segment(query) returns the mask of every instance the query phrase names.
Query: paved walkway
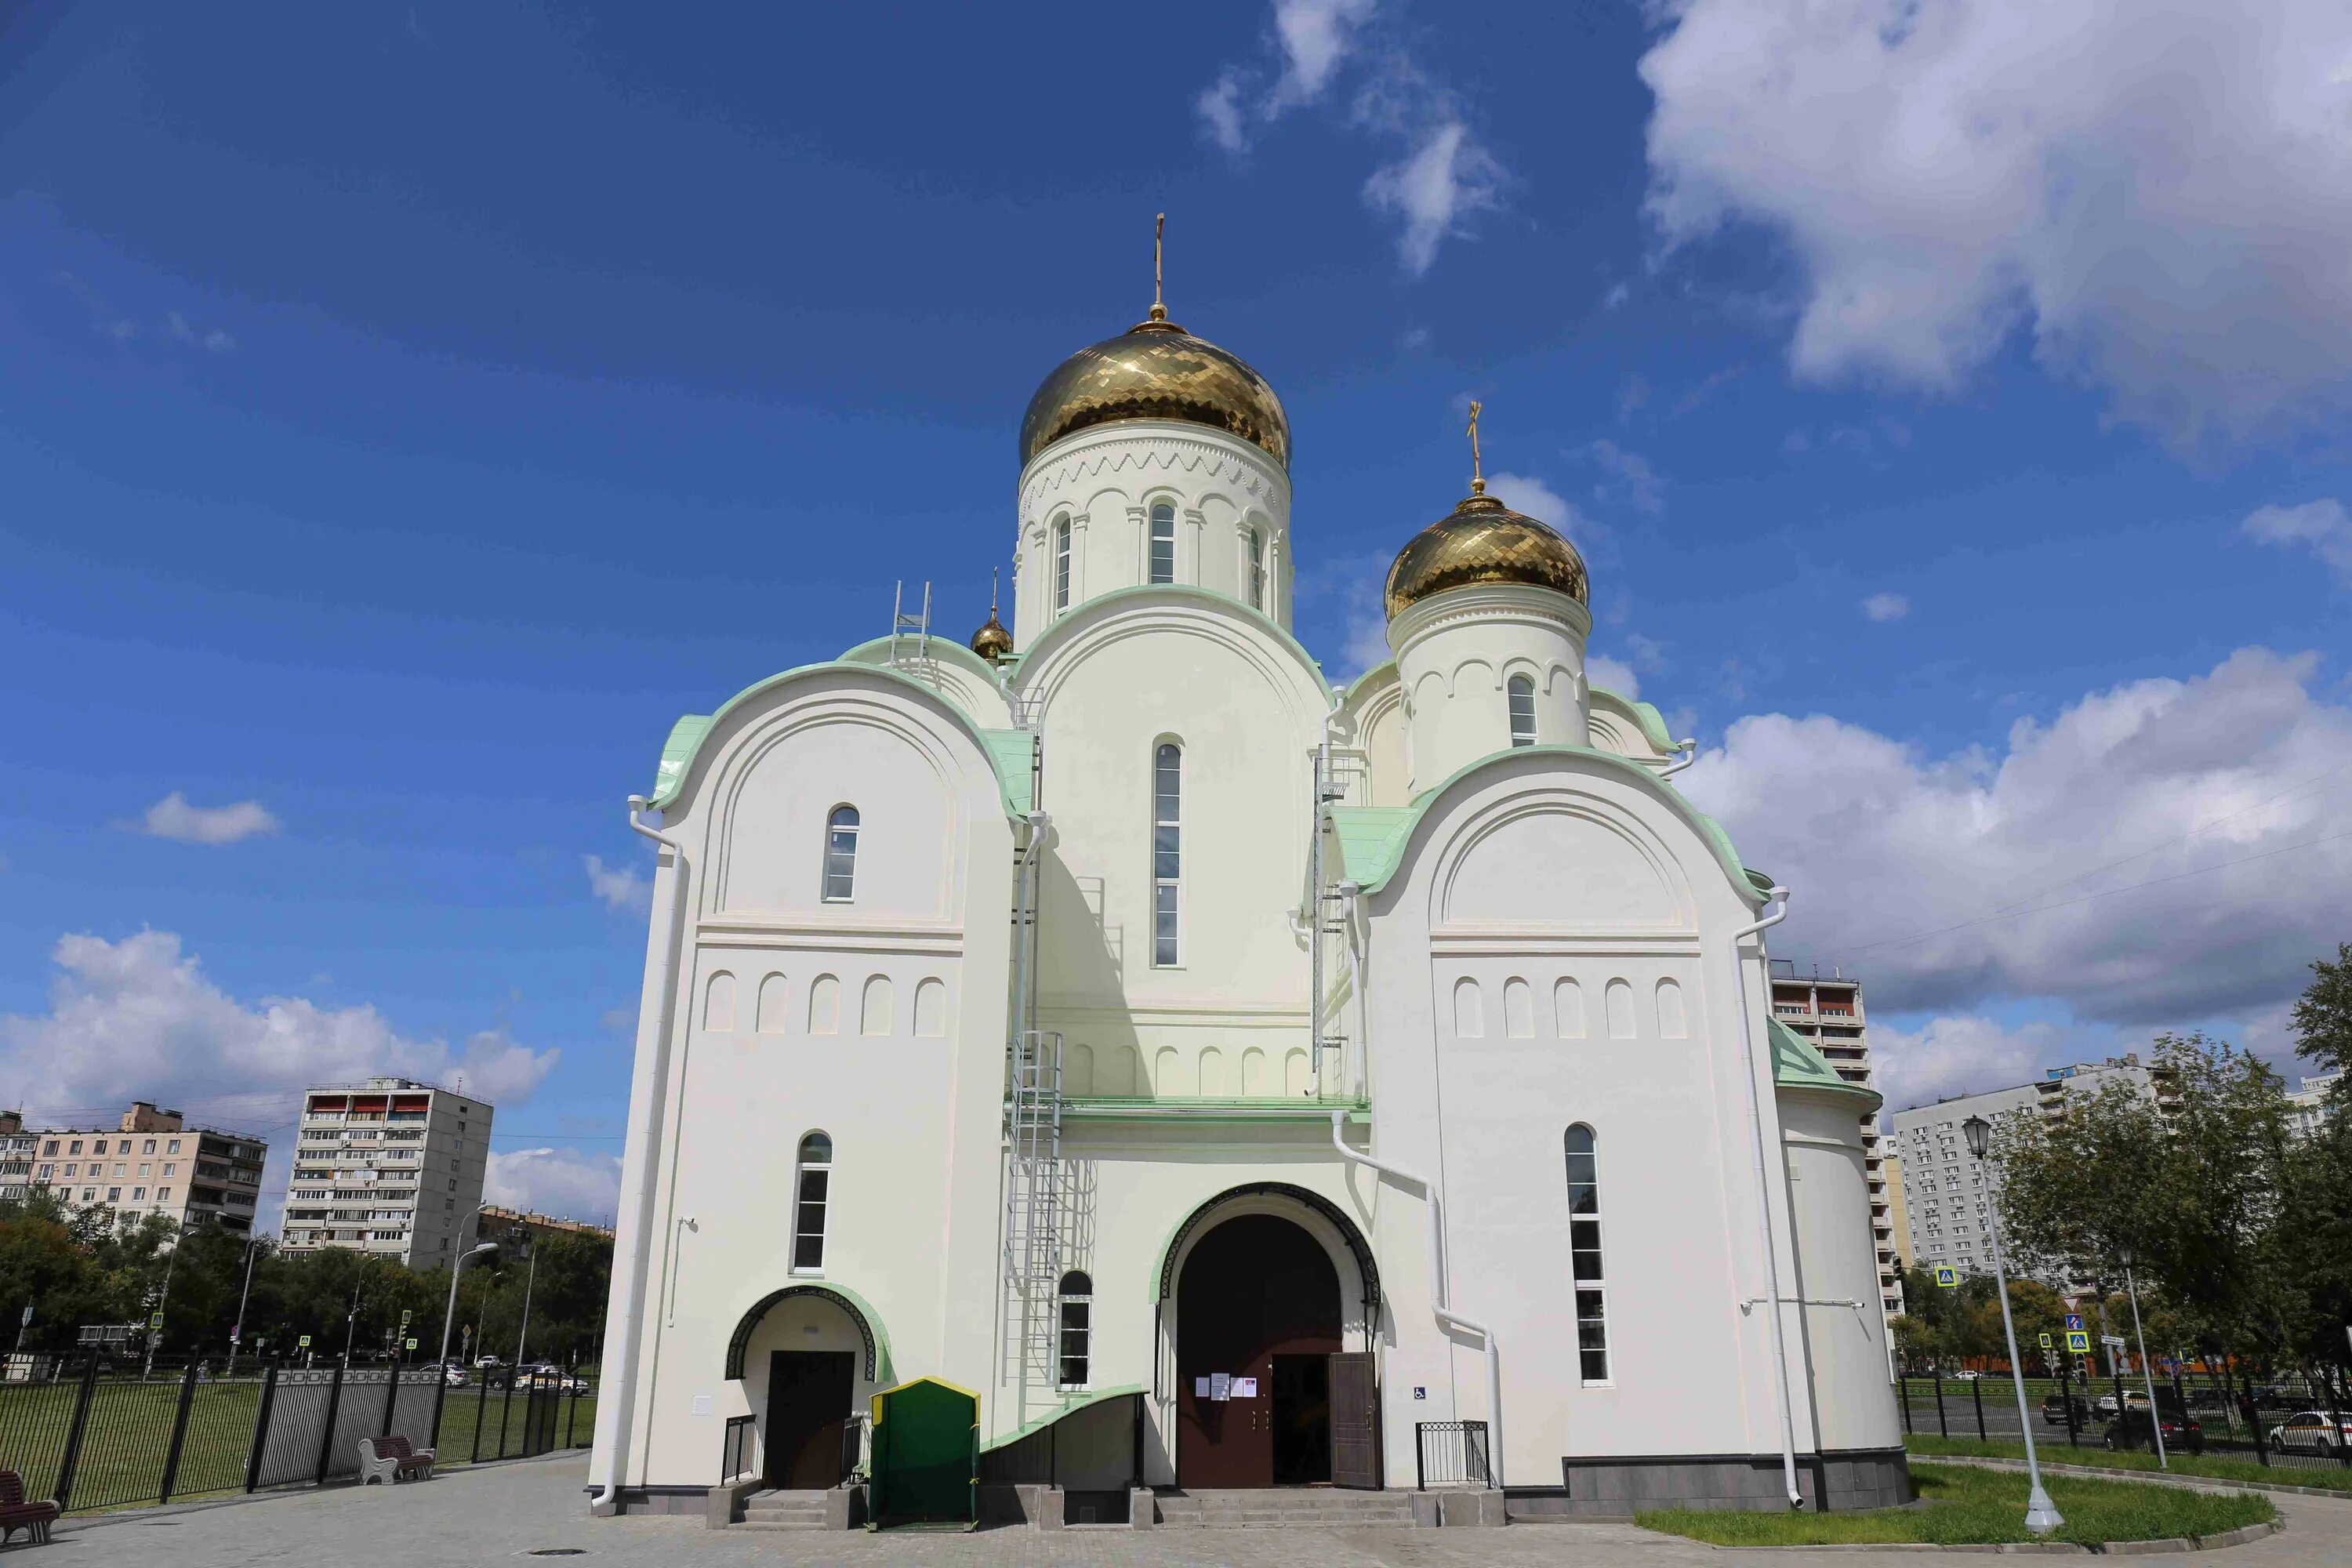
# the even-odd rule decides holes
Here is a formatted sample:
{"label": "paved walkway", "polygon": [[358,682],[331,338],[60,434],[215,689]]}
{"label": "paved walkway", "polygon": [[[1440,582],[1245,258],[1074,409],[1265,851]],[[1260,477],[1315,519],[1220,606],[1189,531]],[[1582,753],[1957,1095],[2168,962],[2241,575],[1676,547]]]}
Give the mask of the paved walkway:
{"label": "paved walkway", "polygon": [[[586,1568],[694,1568],[699,1565],[836,1563],[1073,1564],[1224,1564],[1289,1568],[1337,1565],[1572,1564],[1582,1568],[1925,1568],[1925,1564],[2051,1561],[1958,1554],[1723,1551],[1616,1524],[1520,1525],[1501,1530],[1074,1531],[1047,1535],[1007,1528],[974,1533],[790,1534],[709,1531],[698,1519],[631,1517],[600,1521],[585,1517],[585,1456],[447,1472],[429,1484],[332,1490],[66,1522],[26,1568],[166,1563],[174,1568],[474,1568],[475,1564],[579,1562]],[[2352,1500],[2278,1498],[2288,1531],[2237,1549],[2159,1560],[2190,1568],[2343,1568],[2352,1562]],[[581,1548],[582,1558],[529,1556],[550,1548]]]}

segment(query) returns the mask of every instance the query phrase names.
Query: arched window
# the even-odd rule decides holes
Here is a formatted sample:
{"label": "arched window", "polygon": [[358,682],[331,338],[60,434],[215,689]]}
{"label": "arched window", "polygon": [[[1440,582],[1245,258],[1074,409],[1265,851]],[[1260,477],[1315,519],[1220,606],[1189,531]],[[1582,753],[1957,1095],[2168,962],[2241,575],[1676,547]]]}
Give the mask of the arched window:
{"label": "arched window", "polygon": [[828,902],[847,902],[852,900],[860,815],[854,806],[841,805],[829,815],[824,860],[823,900]]}
{"label": "arched window", "polygon": [[1086,1273],[1073,1270],[1062,1277],[1059,1289],[1059,1356],[1058,1386],[1065,1389],[1087,1388],[1090,1379],[1091,1280]]}
{"label": "arched window", "polygon": [[1266,583],[1265,541],[1263,530],[1253,528],[1248,531],[1248,601],[1253,607],[1263,612],[1267,610],[1265,592]]}
{"label": "arched window", "polygon": [[1066,610],[1070,605],[1072,523],[1066,515],[1057,519],[1055,527],[1054,553],[1054,606],[1056,611]]}
{"label": "arched window", "polygon": [[1150,510],[1150,582],[1155,584],[1175,583],[1175,510],[1172,503],[1163,501],[1153,504]]}
{"label": "arched window", "polygon": [[1609,1382],[1606,1298],[1594,1132],[1581,1122],[1567,1129],[1564,1141],[1570,1218],[1570,1254],[1580,1378],[1587,1385]]}
{"label": "arched window", "polygon": [[824,1262],[833,1145],[828,1134],[819,1131],[807,1134],[799,1144],[795,1193],[792,1267],[794,1272],[821,1272]]}
{"label": "arched window", "polygon": [[1522,673],[1510,677],[1507,684],[1511,746],[1515,747],[1530,747],[1536,743],[1537,734],[1533,680]]}
{"label": "arched window", "polygon": [[1153,965],[1172,967],[1180,963],[1180,876],[1181,867],[1180,824],[1181,763],[1181,748],[1173,742],[1163,742],[1155,752],[1153,799]]}

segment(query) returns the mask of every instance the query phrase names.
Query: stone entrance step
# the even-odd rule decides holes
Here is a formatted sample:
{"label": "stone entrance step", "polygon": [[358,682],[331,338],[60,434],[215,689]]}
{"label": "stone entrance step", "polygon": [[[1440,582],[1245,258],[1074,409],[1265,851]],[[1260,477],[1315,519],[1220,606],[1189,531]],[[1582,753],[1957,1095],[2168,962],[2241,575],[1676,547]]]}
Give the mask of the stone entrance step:
{"label": "stone entrance step", "polygon": [[825,1527],[827,1493],[824,1491],[771,1489],[756,1492],[745,1501],[745,1518],[729,1528],[753,1531],[823,1531]]}
{"label": "stone entrance step", "polygon": [[1395,1491],[1361,1491],[1316,1488],[1277,1489],[1192,1489],[1180,1493],[1161,1493],[1157,1500],[1161,1522],[1168,1527],[1238,1528],[1412,1526],[1411,1494]]}

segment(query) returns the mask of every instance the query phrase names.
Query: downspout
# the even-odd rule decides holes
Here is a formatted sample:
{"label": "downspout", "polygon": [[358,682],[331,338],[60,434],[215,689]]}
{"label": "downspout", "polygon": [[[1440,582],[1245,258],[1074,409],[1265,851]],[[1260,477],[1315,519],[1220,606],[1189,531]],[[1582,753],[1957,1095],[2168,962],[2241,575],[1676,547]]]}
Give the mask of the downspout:
{"label": "downspout", "polygon": [[1353,1080],[1355,1098],[1369,1100],[1368,1055],[1366,1042],[1369,1027],[1369,1005],[1365,992],[1363,943],[1369,941],[1368,922],[1363,922],[1360,885],[1349,879],[1339,885],[1347,912],[1347,952],[1351,994],[1356,1004],[1355,1058]]}
{"label": "downspout", "polygon": [[1790,889],[1776,884],[1766,896],[1779,905],[1773,913],[1732,933],[1743,1055],[1743,1079],[1753,1138],[1754,1166],[1758,1188],[1759,1234],[1767,1279],[1775,1372],[1776,1407],[1780,1425],[1785,1491],[1791,1510],[1801,1510],[1803,1505],[1797,1475],[1791,1405],[1790,1397],[1785,1327],[1771,1216],[1771,1198],[1762,1111],[1756,1087],[1756,1064],[1740,943],[1784,920],[1789,910]]}
{"label": "downspout", "polygon": [[[1024,1058],[1034,1034],[1034,963],[1038,916],[1035,879],[1051,818],[1048,813],[1034,810],[1022,818],[1028,830],[1016,868],[1013,965],[1013,1037],[1008,1061],[1010,1094],[1018,1095]],[[1027,1317],[1030,1305],[1024,1287],[1022,1296],[1024,1319],[1020,1350],[1016,1353],[1016,1400],[1014,1426],[1025,1424],[1028,1374]],[[1011,1227],[1011,1206],[1007,1202],[1002,1258],[1008,1272],[1012,1268],[1014,1239]],[[1011,1168],[1020,1156],[1009,1125],[1006,1131],[1007,1180],[1011,1180]]]}
{"label": "downspout", "polygon": [[1498,1342],[1490,1327],[1451,1310],[1444,1267],[1442,1199],[1438,1187],[1429,1178],[1352,1150],[1345,1143],[1343,1131],[1346,1111],[1336,1109],[1331,1114],[1332,1143],[1342,1158],[1402,1183],[1420,1186],[1425,1194],[1429,1225],[1429,1241],[1433,1314],[1442,1327],[1476,1334],[1484,1342],[1487,1375],[1489,1422],[1489,1484],[1496,1489],[1504,1485]]}
{"label": "downspout", "polygon": [[604,1460],[605,1480],[591,1500],[591,1515],[604,1518],[616,1512],[619,1489],[625,1477],[642,1335],[641,1322],[656,1190],[656,1146],[664,1122],[663,1109],[668,1091],[668,1060],[676,1008],[676,970],[688,864],[681,843],[646,825],[642,818],[649,805],[646,797],[633,795],[627,801],[630,827],[674,857],[660,973],[661,999],[646,1081],[649,1092],[638,1098],[625,1149],[634,1163],[623,1173],[626,1201],[620,1214],[633,1216],[630,1252],[618,1275],[621,1293],[614,1315],[621,1328],[614,1387],[600,1404],[594,1453]]}
{"label": "downspout", "polygon": [[1675,743],[1677,751],[1682,753],[1680,760],[1669,763],[1661,771],[1659,777],[1663,779],[1671,777],[1692,765],[1696,762],[1698,742],[1695,737],[1682,740]]}

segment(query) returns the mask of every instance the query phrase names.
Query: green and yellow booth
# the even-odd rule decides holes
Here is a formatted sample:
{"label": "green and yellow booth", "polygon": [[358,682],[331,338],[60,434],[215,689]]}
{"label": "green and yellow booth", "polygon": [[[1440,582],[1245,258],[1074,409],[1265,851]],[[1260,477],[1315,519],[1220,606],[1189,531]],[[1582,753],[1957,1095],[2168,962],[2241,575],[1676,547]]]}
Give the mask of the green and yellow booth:
{"label": "green and yellow booth", "polygon": [[958,1523],[970,1530],[977,1523],[978,1397],[974,1393],[930,1377],[922,1377],[874,1394],[871,1399],[870,1481],[867,1503],[868,1530],[913,1523]]}

